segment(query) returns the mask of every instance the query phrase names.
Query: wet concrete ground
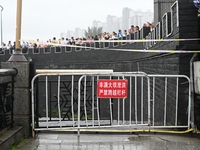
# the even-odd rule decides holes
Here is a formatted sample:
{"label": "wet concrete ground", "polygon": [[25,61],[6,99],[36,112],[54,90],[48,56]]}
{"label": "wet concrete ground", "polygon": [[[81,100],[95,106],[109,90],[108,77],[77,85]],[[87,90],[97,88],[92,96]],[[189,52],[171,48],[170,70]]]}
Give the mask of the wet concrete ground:
{"label": "wet concrete ground", "polygon": [[36,139],[26,139],[21,143],[17,146],[17,150],[200,150],[200,136],[194,135],[188,134],[190,135],[180,134],[182,135],[168,134],[113,134],[81,134],[80,139],[77,138],[77,134],[72,134],[61,132],[63,133],[57,133],[53,132],[49,133],[45,133],[39,132]]}

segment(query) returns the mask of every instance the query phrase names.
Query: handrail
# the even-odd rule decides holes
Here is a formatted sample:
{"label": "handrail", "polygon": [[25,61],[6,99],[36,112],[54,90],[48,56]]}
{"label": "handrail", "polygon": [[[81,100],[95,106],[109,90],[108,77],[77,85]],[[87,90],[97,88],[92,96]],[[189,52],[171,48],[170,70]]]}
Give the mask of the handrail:
{"label": "handrail", "polygon": [[[13,68],[15,69],[0,69],[0,78],[1,76],[0,89],[1,89],[0,92],[0,115],[0,131],[1,131],[8,127],[12,127],[14,123],[13,118],[13,111],[14,93],[14,76],[17,75],[18,72],[17,69]],[[10,76],[8,79],[7,76]]]}
{"label": "handrail", "polygon": [[18,72],[16,68],[12,68],[14,69],[0,69],[0,76],[6,76],[17,75]]}

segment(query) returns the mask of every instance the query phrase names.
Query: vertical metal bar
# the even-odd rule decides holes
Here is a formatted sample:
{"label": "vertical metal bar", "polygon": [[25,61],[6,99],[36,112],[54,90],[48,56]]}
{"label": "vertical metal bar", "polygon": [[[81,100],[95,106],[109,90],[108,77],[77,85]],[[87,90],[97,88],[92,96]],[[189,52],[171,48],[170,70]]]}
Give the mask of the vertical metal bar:
{"label": "vertical metal bar", "polygon": [[[118,126],[120,123],[120,99],[118,97]],[[118,79],[119,81],[119,76]]]}
{"label": "vertical metal bar", "polygon": [[34,79],[33,77],[31,84],[31,96],[32,110],[32,137],[35,137],[35,130],[34,132],[35,126],[35,119],[34,121],[35,116],[34,109],[35,109],[34,104],[34,96],[35,94],[34,89],[35,91],[34,83]]}
{"label": "vertical metal bar", "polygon": [[153,109],[152,120],[153,118],[152,123],[153,127],[155,122],[154,123],[155,120],[154,119],[155,115],[154,117],[155,113],[155,109],[154,111],[155,107],[155,77],[153,77],[153,100],[152,98],[153,104]]}
{"label": "vertical metal bar", "polygon": [[[123,124],[124,126],[125,116],[125,98],[123,98]],[[124,75],[123,78],[124,80]]]}
{"label": "vertical metal bar", "polygon": [[58,96],[57,95],[58,99],[58,111],[59,117],[60,129],[62,127],[61,123],[61,119],[60,106],[60,75],[58,75],[58,94],[57,92]]}
{"label": "vertical metal bar", "polygon": [[177,18],[176,16],[177,20],[176,19],[177,22],[177,27],[179,27],[179,7],[178,3],[179,5],[178,1],[176,1],[176,5],[177,11],[176,9],[177,13]]}
{"label": "vertical metal bar", "polygon": [[177,122],[178,112],[178,91],[179,87],[178,86],[179,82],[179,78],[177,76],[176,89],[176,111],[175,122],[175,126],[177,126]]}
{"label": "vertical metal bar", "polygon": [[[99,106],[99,98],[97,96],[97,112],[98,124],[100,127],[100,119]],[[99,76],[97,76],[97,82],[99,80]]]}
{"label": "vertical metal bar", "polygon": [[131,120],[132,122],[131,116],[132,118],[131,114],[132,116],[132,77],[131,75],[129,83],[130,85],[129,84],[130,90],[130,103],[129,101],[130,105],[130,109],[129,107],[130,111],[130,115],[128,116],[130,116],[129,119],[129,123],[131,126]]}
{"label": "vertical metal bar", "polygon": [[192,121],[190,119],[191,115],[190,117],[191,113],[191,90],[190,79],[188,78],[189,85],[189,89],[188,98],[189,99],[188,106],[188,130],[190,127],[190,122]]}
{"label": "vertical metal bar", "polygon": [[92,124],[94,127],[94,76],[92,76]]}
{"label": "vertical metal bar", "polygon": [[125,100],[124,102],[125,99],[123,97],[123,124],[124,126],[125,114]]}
{"label": "vertical metal bar", "polygon": [[75,126],[74,123],[74,101],[72,100],[74,100],[73,96],[74,98],[74,91],[73,93],[74,87],[74,75],[72,75],[71,88],[71,110],[72,114],[73,128]]}
{"label": "vertical metal bar", "polygon": [[[51,115],[51,97],[50,95],[49,100],[50,104],[49,102],[50,107],[48,108],[50,108],[49,111],[49,120],[51,121],[52,116]],[[52,91],[51,87],[51,83],[52,83],[50,80],[49,84],[49,88],[50,94],[51,96],[51,91]]]}
{"label": "vertical metal bar", "polygon": [[120,99],[118,97],[118,126],[120,123],[119,124],[120,121]]}
{"label": "vertical metal bar", "polygon": [[144,99],[143,94],[143,77],[141,77],[141,124],[143,124],[143,111],[144,113],[143,103]]}
{"label": "vertical metal bar", "polygon": [[166,114],[167,112],[166,113],[167,109],[166,111],[167,107],[166,104],[167,106],[167,77],[165,77],[165,97],[164,110],[164,126],[166,126]]}
{"label": "vertical metal bar", "polygon": [[[111,125],[113,125],[112,121],[113,123],[112,110],[112,103],[111,98],[109,98],[110,104],[110,120],[111,118],[110,122],[111,120]],[[111,80],[111,75],[110,78]]]}
{"label": "vertical metal bar", "polygon": [[135,121],[137,125],[137,76],[135,76]]}
{"label": "vertical metal bar", "polygon": [[87,108],[86,95],[86,75],[83,77],[85,77],[84,80],[84,104],[85,116],[86,126],[88,126],[87,117]]}
{"label": "vertical metal bar", "polygon": [[36,94],[34,98],[36,99],[34,99],[35,103],[35,110],[34,110],[36,114],[37,117],[35,118],[37,127],[39,127],[39,116],[38,118],[39,114],[39,80],[37,77],[36,81],[35,94]]}
{"label": "vertical metal bar", "polygon": [[45,83],[46,87],[46,120],[47,130],[48,128],[48,124],[49,126],[48,121],[48,76],[46,76],[46,81],[45,79],[46,85]]}
{"label": "vertical metal bar", "polygon": [[151,119],[150,121],[151,116],[150,107],[150,80],[148,76],[147,75],[148,89],[148,121],[149,129],[150,131]]}
{"label": "vertical metal bar", "polygon": [[78,132],[77,130],[78,138],[79,140],[80,138],[79,139],[80,135],[80,106],[81,92],[81,81],[84,76],[81,76],[78,82],[78,130],[77,128]]}

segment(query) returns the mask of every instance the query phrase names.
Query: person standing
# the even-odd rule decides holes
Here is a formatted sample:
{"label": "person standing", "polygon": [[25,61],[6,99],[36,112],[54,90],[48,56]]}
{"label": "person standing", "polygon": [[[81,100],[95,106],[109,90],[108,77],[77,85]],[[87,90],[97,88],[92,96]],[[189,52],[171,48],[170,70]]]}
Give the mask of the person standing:
{"label": "person standing", "polygon": [[198,10],[197,16],[200,17],[200,0],[193,0],[194,5]]}
{"label": "person standing", "polygon": [[117,35],[117,38],[119,38],[123,37],[123,34],[120,28],[119,31]]}
{"label": "person standing", "polygon": [[11,49],[12,47],[11,41],[9,41],[8,40],[7,49]]}

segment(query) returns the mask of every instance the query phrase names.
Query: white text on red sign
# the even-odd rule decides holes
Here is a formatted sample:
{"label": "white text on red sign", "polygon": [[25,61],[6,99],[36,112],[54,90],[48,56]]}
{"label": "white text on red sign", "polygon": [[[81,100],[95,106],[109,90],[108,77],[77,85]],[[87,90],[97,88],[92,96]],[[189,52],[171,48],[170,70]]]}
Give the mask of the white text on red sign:
{"label": "white text on red sign", "polygon": [[100,79],[102,80],[98,80],[98,97],[101,98],[126,98],[127,96],[127,90],[128,84],[127,80],[106,80]]}

